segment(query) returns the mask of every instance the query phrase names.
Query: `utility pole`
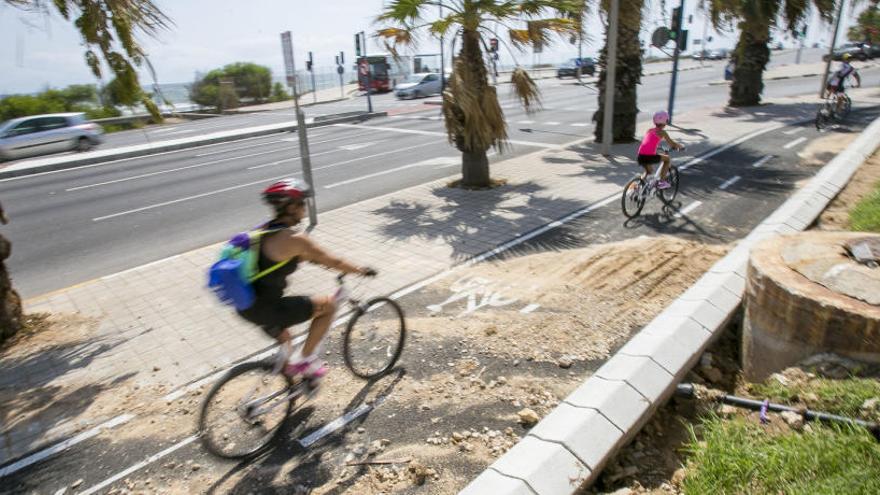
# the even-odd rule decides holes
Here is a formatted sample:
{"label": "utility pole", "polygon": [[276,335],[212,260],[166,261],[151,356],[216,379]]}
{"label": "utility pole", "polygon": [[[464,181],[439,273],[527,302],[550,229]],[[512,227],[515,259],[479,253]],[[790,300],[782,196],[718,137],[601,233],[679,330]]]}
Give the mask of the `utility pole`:
{"label": "utility pole", "polygon": [[614,103],[616,91],[617,40],[618,36],[619,6],[619,0],[611,0],[611,8],[607,43],[608,49],[606,64],[605,95],[603,121],[601,153],[606,156],[610,155],[611,151],[612,138],[612,132],[614,113]]}
{"label": "utility pole", "polygon": [[835,25],[833,37],[830,44],[829,54],[821,84],[819,96],[824,99],[828,79],[833,58],[833,55],[841,21],[845,0],[838,0],[839,2],[837,17]]}
{"label": "utility pole", "polygon": [[372,88],[371,79],[371,71],[369,62],[368,57],[366,37],[364,30],[359,33],[362,41],[362,44],[364,67],[366,67],[367,91],[368,112],[371,113],[373,112],[373,108],[371,98],[371,92]]}
{"label": "utility pole", "polygon": [[673,24],[675,28],[675,46],[673,58],[673,70],[672,74],[668,107],[669,123],[672,123],[676,90],[680,49],[682,42],[682,28],[684,8],[684,0],[680,0],[678,11],[674,13]]}
{"label": "utility pole", "polygon": [[704,0],[701,0],[700,7],[703,11],[704,22],[703,25],[703,32],[701,40],[701,52],[700,63],[701,67],[704,66],[706,56],[708,51],[707,44],[707,35],[709,20],[709,13]]}
{"label": "utility pole", "polygon": [[[299,104],[299,98],[296,81],[296,70],[290,31],[281,33],[282,45],[288,84],[292,87],[297,123],[297,130],[303,174],[304,179],[313,191],[315,190],[310,159],[310,155],[306,129],[305,118]],[[310,224],[306,231],[312,230],[317,224],[317,212],[315,196],[314,194],[308,199],[309,207],[309,216]]]}

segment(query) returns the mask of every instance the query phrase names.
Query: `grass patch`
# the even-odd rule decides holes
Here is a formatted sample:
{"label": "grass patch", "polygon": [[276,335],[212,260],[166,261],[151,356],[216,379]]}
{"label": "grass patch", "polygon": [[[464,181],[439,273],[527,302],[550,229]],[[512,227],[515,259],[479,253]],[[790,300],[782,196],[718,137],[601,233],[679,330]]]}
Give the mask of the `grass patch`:
{"label": "grass patch", "polygon": [[857,231],[880,232],[880,183],[878,183],[872,192],[861,199],[850,212],[850,225],[853,231]]}
{"label": "grass patch", "polygon": [[[822,378],[816,378],[807,383],[794,383],[784,386],[772,378],[763,383],[757,384],[748,384],[747,389],[750,394],[759,398],[768,398],[774,402],[791,403],[802,402],[812,409],[837,414],[856,417],[861,416],[860,407],[868,399],[880,397],[880,381],[868,378],[851,378],[843,380],[837,380]],[[879,419],[875,417],[865,419]]]}
{"label": "grass patch", "polygon": [[776,435],[766,432],[763,427],[740,418],[725,420],[711,415],[702,421],[699,441],[691,428],[691,441],[685,448],[689,455],[688,474],[682,484],[684,494],[735,494],[758,493],[813,494],[880,494],[880,446],[867,431],[852,427],[829,427],[811,423],[811,430],[803,433],[790,432]]}

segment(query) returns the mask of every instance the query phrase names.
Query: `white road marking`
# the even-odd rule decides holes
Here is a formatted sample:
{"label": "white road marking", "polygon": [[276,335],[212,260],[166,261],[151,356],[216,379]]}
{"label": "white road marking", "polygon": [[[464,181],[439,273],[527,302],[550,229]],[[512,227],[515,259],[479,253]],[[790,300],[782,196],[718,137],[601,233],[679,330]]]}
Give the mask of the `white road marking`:
{"label": "white road marking", "polygon": [[757,136],[764,134],[783,127],[783,124],[774,124],[765,129],[753,132],[734,140],[727,144],[692,159],[678,168],[684,170],[700,163],[711,157],[723,152]]}
{"label": "white road marking", "polygon": [[392,173],[411,168],[422,167],[446,167],[460,165],[460,158],[454,157],[439,157],[418,162],[358,177],[334,183],[324,186],[325,189],[331,189],[339,186],[353,183]]}
{"label": "white road marking", "polygon": [[168,136],[172,135],[190,133],[195,132],[202,129],[181,129],[183,130],[179,130],[167,133]]}
{"label": "white road marking", "polygon": [[785,131],[783,131],[783,134],[788,135],[793,135],[798,133],[804,130],[804,127],[795,127],[795,128]]}
{"label": "white road marking", "polygon": [[786,144],[783,148],[786,149],[790,149],[806,141],[808,139],[805,137],[800,137]]}
{"label": "white road marking", "polygon": [[[367,128],[392,132],[416,134],[424,135],[441,136],[445,137],[448,135],[444,132],[419,130],[413,129],[407,129],[391,127],[367,126],[359,124],[333,124],[334,126],[354,128],[359,128],[363,129]],[[538,147],[552,149],[559,149],[565,146],[552,144],[517,140],[507,140],[511,144],[516,144],[526,146]]]}
{"label": "white road marking", "polygon": [[181,167],[132,176],[114,180],[91,184],[65,189],[66,193],[106,185],[124,182],[149,177],[190,169],[202,167],[230,161],[248,157],[257,156],[284,151],[284,148],[281,149],[247,155],[232,157]]}
{"label": "white road marking", "polygon": [[[244,187],[248,187],[299,174],[301,173],[289,174],[281,175],[268,178],[258,181],[251,182],[208,192],[150,205],[99,217],[92,218],[92,221],[96,222],[130,214],[146,211],[183,202],[226,192]],[[336,167],[345,164],[420,147],[438,144],[435,142],[429,142],[376,154],[352,159],[320,167],[313,168],[313,171]],[[289,159],[281,160],[260,166],[265,166],[279,164],[297,159],[291,158]],[[338,151],[333,150],[324,154]],[[249,167],[250,170],[258,167]]]}
{"label": "white road marking", "polygon": [[126,469],[90,488],[82,492],[79,492],[79,495],[90,495],[129,475],[138,470],[195,441],[198,437],[193,435],[150,457]]}
{"label": "white road marking", "polygon": [[771,159],[775,157],[772,155],[767,155],[756,162],[752,165],[755,169],[762,166],[771,160]]}
{"label": "white road marking", "polygon": [[136,416],[133,414],[123,414],[73,437],[45,449],[39,451],[1,469],[0,470],[0,478],[4,477],[65,450],[79,443],[95,436],[104,430],[113,428],[130,420]]}
{"label": "white road marking", "polygon": [[557,126],[561,124],[558,122],[552,121],[548,121],[550,122],[544,122],[544,125],[551,126]]}
{"label": "white road marking", "polygon": [[570,124],[574,127],[586,127],[590,125],[589,123],[572,123],[574,124]]}
{"label": "white road marking", "polygon": [[737,175],[729,179],[723,183],[719,186],[719,189],[724,190],[740,180],[742,178],[741,177]]}
{"label": "white road marking", "polygon": [[258,147],[284,142],[296,142],[296,139],[282,139],[242,147],[216,151],[198,154],[194,155],[196,157],[213,156],[211,155],[221,154]]}
{"label": "white road marking", "polygon": [[364,404],[340,417],[339,417],[307,436],[297,441],[305,448],[307,448],[333,432],[343,427],[358,417],[370,411],[373,407]]}
{"label": "white road marking", "polygon": [[337,148],[348,151],[353,151],[375,145],[386,140],[380,140],[378,141],[372,141],[342,145]]}
{"label": "white road marking", "polygon": [[520,313],[527,314],[532,312],[540,307],[540,304],[534,304],[534,303],[526,306],[520,310]]}
{"label": "white road marking", "polygon": [[523,125],[533,124],[535,122],[532,120],[522,120],[515,123]]}
{"label": "white road marking", "polygon": [[174,130],[178,128],[177,126],[171,126],[173,127],[163,128],[156,130],[151,131],[152,134],[158,134]]}
{"label": "white road marking", "polygon": [[674,218],[680,218],[689,213],[701,205],[703,203],[700,201],[696,201],[682,209],[674,215]]}

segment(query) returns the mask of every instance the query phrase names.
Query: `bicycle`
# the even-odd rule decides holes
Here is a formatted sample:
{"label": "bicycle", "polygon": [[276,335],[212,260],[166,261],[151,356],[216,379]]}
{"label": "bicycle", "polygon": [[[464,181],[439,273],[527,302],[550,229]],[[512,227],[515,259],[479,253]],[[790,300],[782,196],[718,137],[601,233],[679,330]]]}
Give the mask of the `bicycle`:
{"label": "bicycle", "polygon": [[[306,397],[314,390],[308,381],[298,377],[289,377],[281,372],[293,349],[291,343],[280,344],[274,358],[241,363],[228,370],[210,389],[203,402],[198,421],[198,434],[206,450],[219,457],[233,459],[249,457],[261,452],[275,439],[300,398]],[[338,275],[335,299],[339,308],[347,301],[353,309],[343,333],[343,354],[345,366],[356,376],[365,379],[374,379],[389,372],[401,356],[406,334],[404,313],[395,301],[386,297],[377,297],[363,303],[351,297],[344,283],[344,275]],[[214,413],[220,413],[220,417],[215,417]]]}
{"label": "bicycle", "polygon": [[832,121],[840,122],[848,116],[851,110],[852,102],[848,95],[840,92],[836,92],[825,97],[820,105],[815,118],[815,125],[818,131],[822,131]]}
{"label": "bicycle", "polygon": [[[641,174],[637,175],[626,184],[621,197],[621,205],[623,213],[629,220],[639,215],[648,199],[656,195],[665,205],[669,205],[677,197],[680,181],[680,174],[678,168],[671,163],[666,178],[670,185],[667,189],[657,189],[657,182],[659,181],[662,168],[661,164],[657,164],[654,174],[645,177]],[[662,150],[667,154],[671,151],[664,146]]]}

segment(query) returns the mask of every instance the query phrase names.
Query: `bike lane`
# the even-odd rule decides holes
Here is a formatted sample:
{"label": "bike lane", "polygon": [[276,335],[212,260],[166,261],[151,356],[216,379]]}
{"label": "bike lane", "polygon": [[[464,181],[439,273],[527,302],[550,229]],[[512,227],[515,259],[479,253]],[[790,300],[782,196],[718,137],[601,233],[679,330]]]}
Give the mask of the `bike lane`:
{"label": "bike lane", "polygon": [[[810,176],[834,148],[833,140],[840,137],[805,127],[784,128],[730,148],[683,170],[681,191],[670,209],[650,201],[640,217],[624,223],[617,196],[575,219],[507,249],[492,261],[458,269],[401,298],[411,332],[398,371],[372,384],[353,378],[341,364],[337,334],[327,344],[333,369],[316,400],[298,412],[300,426],[284,433],[277,445],[262,457],[238,464],[211,459],[192,436],[201,393],[199,389],[161,404],[56,456],[3,479],[12,492],[55,491],[65,487],[84,493],[133,490],[151,492],[307,493],[366,493],[406,489],[421,481],[428,484],[427,493],[455,493],[527,431],[531,410],[539,417],[551,409],[646,322],[726,250],[727,244],[740,238],[784,201],[798,182]],[[850,131],[858,131],[875,112],[857,114]],[[316,440],[305,449],[297,439]],[[394,463],[348,465],[379,460]],[[640,236],[673,235],[659,240]]]}

